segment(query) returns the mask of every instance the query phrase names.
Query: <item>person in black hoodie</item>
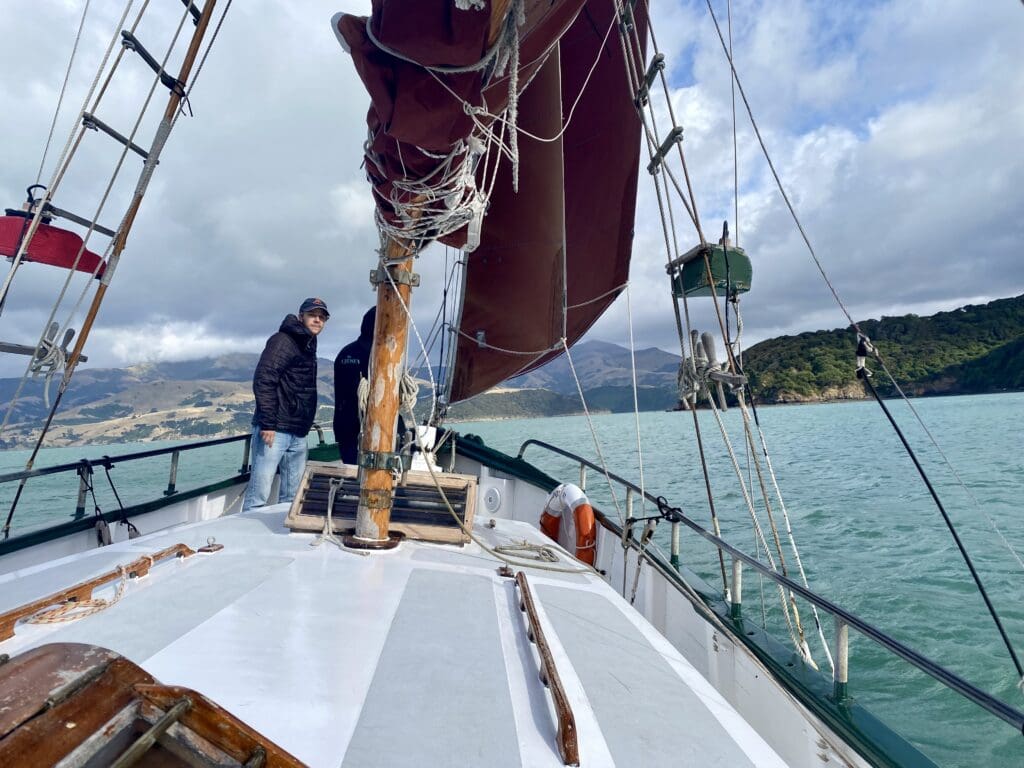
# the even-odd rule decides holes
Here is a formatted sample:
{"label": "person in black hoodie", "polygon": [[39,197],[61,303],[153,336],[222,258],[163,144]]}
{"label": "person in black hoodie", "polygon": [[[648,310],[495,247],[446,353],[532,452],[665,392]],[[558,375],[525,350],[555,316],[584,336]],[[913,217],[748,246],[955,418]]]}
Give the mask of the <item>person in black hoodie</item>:
{"label": "person in black hoodie", "polygon": [[333,420],[334,435],[344,463],[353,465],[357,462],[360,427],[357,392],[360,378],[368,378],[368,370],[376,316],[376,306],[365,312],[361,325],[358,339],[343,347],[337,356],[334,363],[335,408]]}
{"label": "person in black hoodie", "polygon": [[252,469],[242,511],[265,505],[270,492],[275,472],[280,468],[279,503],[292,501],[305,468],[307,451],[306,437],[314,421],[317,404],[317,335],[322,331],[329,316],[326,305],[321,298],[308,298],[301,304],[298,315],[286,315],[278,332],[269,338],[255,370],[253,384],[256,406],[253,418]]}

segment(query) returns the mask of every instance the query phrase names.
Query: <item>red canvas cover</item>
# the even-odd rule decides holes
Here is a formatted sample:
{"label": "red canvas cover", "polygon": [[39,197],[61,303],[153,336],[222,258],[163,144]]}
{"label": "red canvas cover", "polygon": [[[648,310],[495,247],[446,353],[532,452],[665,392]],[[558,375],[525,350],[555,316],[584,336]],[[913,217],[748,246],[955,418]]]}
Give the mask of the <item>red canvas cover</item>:
{"label": "red canvas cover", "polygon": [[[82,248],[83,239],[76,233],[46,224],[40,223],[23,257],[24,261],[37,262],[70,269]],[[24,216],[0,216],[0,254],[12,258],[16,255],[23,232],[27,232],[31,221]],[[86,249],[81,253],[76,270],[92,274],[95,269],[97,278],[102,277],[106,266],[99,255]]]}
{"label": "red canvas cover", "polygon": [[[367,31],[367,17],[337,16],[337,32],[349,47],[353,62],[372,100],[367,119],[370,136],[366,154],[366,173],[372,185],[378,210],[388,220],[395,219],[391,201],[394,180],[425,178],[440,165],[438,159],[420,150],[435,154],[447,154],[457,142],[468,137],[474,123],[463,107],[462,100],[496,115],[507,106],[508,84],[507,74],[484,83],[485,71],[434,75],[421,66],[467,67],[480,61],[493,44],[492,5],[496,6],[498,29],[509,1],[487,2],[484,10],[462,10],[451,0],[374,0],[369,25],[374,38],[395,55],[378,47]],[[519,27],[520,85],[524,85],[577,15],[585,0],[524,0],[525,22]],[[442,242],[460,248],[466,241],[464,229],[445,237]]]}
{"label": "red canvas cover", "polygon": [[[519,26],[519,127],[544,138],[557,135],[596,59],[597,66],[561,141],[541,142],[519,135],[519,192],[513,194],[510,163],[503,157],[478,248],[469,255],[451,401],[463,400],[550,359],[563,334],[571,345],[586,331],[615,298],[628,276],[640,145],[640,125],[633,106],[616,29],[602,42],[615,11],[609,0],[524,0],[525,23]],[[491,48],[510,2],[497,0],[482,11],[462,10],[451,0],[374,0],[371,19],[340,15],[335,24],[371,97],[366,167],[380,215],[393,222],[394,181],[426,177],[440,165],[435,154],[445,154],[474,128],[461,101],[499,113],[507,106],[508,76],[492,77],[489,71],[437,74],[419,65],[463,67],[480,61]],[[457,248],[465,243],[464,229],[442,239]],[[563,328],[563,304],[570,306]],[[647,26],[638,23],[642,40]]]}

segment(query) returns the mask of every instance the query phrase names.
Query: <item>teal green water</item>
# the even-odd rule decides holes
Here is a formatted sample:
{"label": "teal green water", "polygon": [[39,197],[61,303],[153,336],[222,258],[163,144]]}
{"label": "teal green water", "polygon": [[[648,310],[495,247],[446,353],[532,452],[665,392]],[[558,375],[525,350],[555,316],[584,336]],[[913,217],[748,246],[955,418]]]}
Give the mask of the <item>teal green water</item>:
{"label": "teal green water", "polygon": [[[871,623],[1021,710],[1024,706],[1015,671],[938,511],[877,405],[856,403],[761,408],[759,413],[811,587]],[[973,502],[942,463],[904,404],[889,403],[930,475],[977,566],[1019,654],[1024,653],[1024,569],[993,529],[990,518],[1022,558],[1024,554],[1024,393],[920,400],[913,402],[979,504]],[[850,693],[942,765],[1018,768],[1024,764],[1024,736],[879,649],[871,641],[851,635]],[[704,484],[689,413],[645,413],[640,415],[645,485],[650,492],[667,497],[693,519],[711,527]],[[596,460],[597,455],[585,417],[456,424],[459,432],[479,434],[490,445],[514,455],[525,438],[535,437]],[[726,539],[749,552],[756,552],[750,519],[712,413],[699,414],[718,515]],[[44,479],[30,481],[17,517],[16,531],[68,518],[74,509],[74,486]],[[639,483],[640,475],[633,415],[599,415],[593,421],[610,469]],[[182,456],[179,488],[222,478],[239,468],[240,444]],[[165,487],[169,458],[148,459],[140,468],[117,467],[112,475],[126,504],[146,500]],[[683,560],[712,584],[721,584],[713,551],[697,536],[683,536]],[[532,447],[525,457],[558,478],[578,483],[578,468],[561,458]],[[743,472],[748,472],[739,411],[723,415]],[[592,472],[587,480],[590,496],[612,515],[616,513],[603,478]],[[39,465],[67,462],[98,451],[77,448],[43,450]],[[745,579],[745,616],[761,614],[756,580]],[[812,630],[808,608],[801,606],[814,657],[826,672],[829,666]],[[769,627],[781,627],[777,599],[765,588],[765,618]],[[0,453],[0,472],[22,468],[26,452]],[[101,471],[95,481],[102,509],[117,508]],[[6,514],[14,487],[0,485],[0,511]],[[113,455],[156,446],[151,444],[102,448]],[[667,528],[657,534],[667,550]]]}

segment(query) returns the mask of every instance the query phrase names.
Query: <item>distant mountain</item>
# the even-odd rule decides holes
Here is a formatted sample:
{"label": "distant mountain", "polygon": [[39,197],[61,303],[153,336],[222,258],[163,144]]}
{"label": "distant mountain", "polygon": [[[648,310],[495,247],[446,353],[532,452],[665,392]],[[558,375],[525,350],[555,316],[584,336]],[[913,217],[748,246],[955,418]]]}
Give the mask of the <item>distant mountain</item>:
{"label": "distant mountain", "polygon": [[[47,445],[61,445],[209,437],[234,434],[248,430],[254,406],[250,382],[259,356],[255,354],[230,354],[198,360],[139,364],[120,369],[80,369],[74,377],[47,439]],[[581,411],[575,383],[564,358],[450,409],[451,420],[532,417],[577,413]],[[633,405],[629,351],[604,342],[587,342],[573,349],[573,358],[592,411],[632,411]],[[664,408],[674,403],[675,373],[680,358],[654,348],[636,352],[641,408]],[[46,413],[42,380],[30,380],[20,397],[0,447],[23,447],[31,444]],[[317,422],[329,427],[333,413],[333,360],[319,359],[318,391],[321,398]],[[8,406],[19,383],[17,379],[0,379],[0,418]],[[416,372],[425,378],[426,370]]]}
{"label": "distant mountain", "polygon": [[[857,323],[878,348],[888,368],[905,392],[916,395],[980,393],[1024,389],[1024,295],[979,305],[970,305],[923,318],[912,314]],[[756,396],[767,402],[787,402],[865,397],[863,386],[854,378],[856,339],[851,328],[779,337],[759,343],[744,353],[744,366]],[[896,394],[886,377],[877,375],[872,380],[882,394]]]}
{"label": "distant mountain", "polygon": [[[85,366],[76,371],[47,439],[47,445],[66,445],[80,443],[113,443],[148,439],[155,440],[236,434],[249,428],[253,407],[251,382],[259,354],[229,354],[214,358],[177,362],[144,363],[118,369],[91,369]],[[41,379],[29,379],[18,399],[7,430],[0,440],[0,448],[29,446],[48,411],[44,398],[45,382]],[[333,400],[333,361],[320,358],[318,385],[322,415],[329,423]],[[19,384],[19,379],[0,379],[0,419],[4,415]],[[58,379],[52,382],[50,396],[55,397]]]}
{"label": "distant mountain", "polygon": [[[632,371],[629,350],[614,344],[598,341],[587,341],[572,348],[572,358],[577,374],[585,389],[595,386],[612,387],[624,387],[632,391]],[[653,347],[636,351],[637,384],[641,386],[674,389],[680,357]],[[575,382],[567,359],[562,356],[539,369],[509,380],[506,386],[513,387],[548,389],[561,394],[578,396]]]}
{"label": "distant mountain", "polygon": [[[81,369],[74,378],[48,438],[48,445],[227,435],[249,430],[253,406],[251,380],[258,354],[232,354],[200,360],[142,364],[120,369]],[[1024,295],[925,317],[909,315],[859,323],[880,349],[888,366],[905,391],[914,395],[969,393],[1024,389]],[[762,342],[744,352],[744,367],[758,402],[773,403],[865,398],[864,388],[855,377],[855,336],[849,328],[780,337]],[[533,417],[581,412],[576,384],[565,356],[450,409],[451,420]],[[630,350],[603,342],[585,342],[573,348],[572,357],[590,411],[627,412],[634,410]],[[637,400],[640,410],[663,410],[677,403],[676,378],[680,357],[655,347],[636,351]],[[25,387],[0,447],[20,447],[30,444],[45,414],[42,380],[33,380]],[[329,425],[333,412],[333,373],[331,360],[319,359],[320,424]],[[1,379],[0,417],[10,402],[19,380]],[[892,394],[884,376],[872,379],[883,393]]]}

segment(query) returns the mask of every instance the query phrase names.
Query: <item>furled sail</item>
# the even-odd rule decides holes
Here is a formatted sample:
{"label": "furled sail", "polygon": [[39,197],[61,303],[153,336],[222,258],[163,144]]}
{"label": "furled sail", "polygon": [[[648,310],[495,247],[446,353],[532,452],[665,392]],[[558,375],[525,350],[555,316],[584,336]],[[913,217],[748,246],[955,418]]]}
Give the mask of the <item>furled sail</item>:
{"label": "furled sail", "polygon": [[[371,97],[366,162],[381,228],[411,240],[438,239],[467,251],[466,279],[449,401],[463,400],[557,356],[563,336],[570,345],[584,333],[616,297],[626,280],[631,246],[640,133],[617,34],[613,28],[614,4],[605,0],[388,0],[374,0],[371,18],[336,15],[334,25]],[[518,113],[516,162],[498,146],[481,141],[481,130],[496,135],[511,128],[494,118],[507,108]],[[572,121],[561,130],[575,103]]]}
{"label": "furled sail", "polygon": [[[615,300],[627,280],[632,243],[641,132],[616,31],[605,37],[614,16],[613,3],[590,0],[571,28],[559,40],[556,83],[537,77],[521,96],[519,126],[539,137],[553,137],[576,105],[560,141],[551,144],[520,136],[519,194],[512,194],[509,161],[504,157],[479,248],[467,256],[466,281],[450,395],[451,403],[467,399],[513,376],[534,369],[562,353],[562,336],[571,347]],[[559,226],[564,227],[562,239],[556,239]],[[646,26],[637,31],[644,40]],[[546,66],[555,69],[554,56]],[[547,124],[534,129],[535,121]]]}

